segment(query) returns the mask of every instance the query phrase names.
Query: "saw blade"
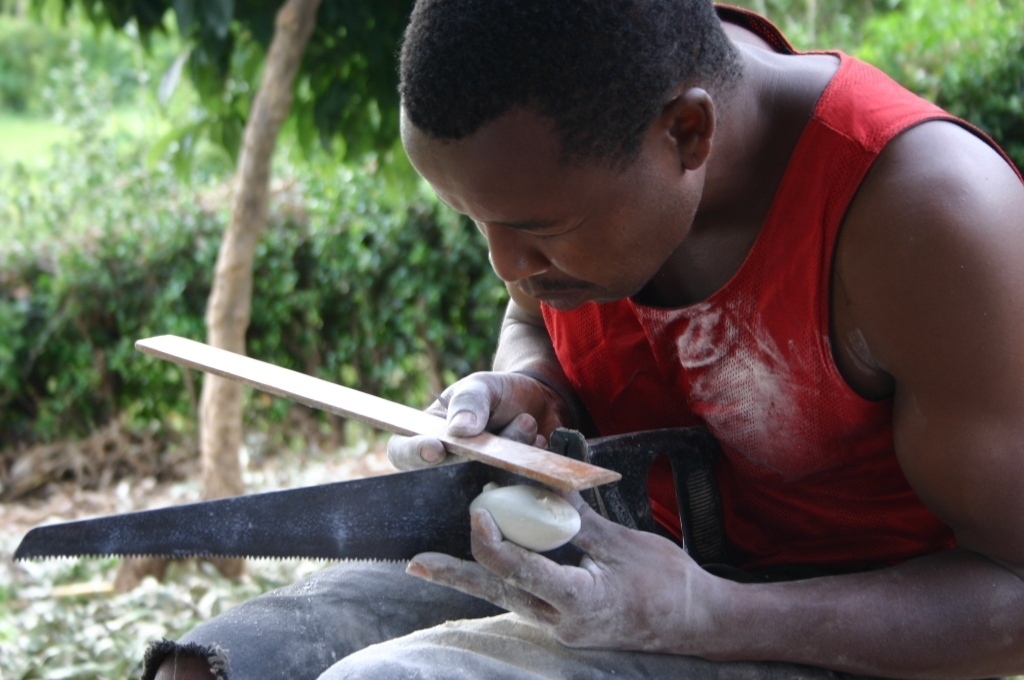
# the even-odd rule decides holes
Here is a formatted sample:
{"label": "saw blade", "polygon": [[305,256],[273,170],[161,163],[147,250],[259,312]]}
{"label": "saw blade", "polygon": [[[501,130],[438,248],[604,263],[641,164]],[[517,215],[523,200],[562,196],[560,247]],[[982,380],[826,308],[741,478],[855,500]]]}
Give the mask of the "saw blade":
{"label": "saw blade", "polygon": [[341,482],[236,497],[37,527],[28,532],[15,552],[15,560],[80,556],[160,556],[170,558],[206,556],[273,558],[380,559],[406,560],[421,552],[442,552],[465,559],[470,557],[469,504],[489,481],[501,485],[527,483],[525,478],[480,462],[471,461],[438,467]]}

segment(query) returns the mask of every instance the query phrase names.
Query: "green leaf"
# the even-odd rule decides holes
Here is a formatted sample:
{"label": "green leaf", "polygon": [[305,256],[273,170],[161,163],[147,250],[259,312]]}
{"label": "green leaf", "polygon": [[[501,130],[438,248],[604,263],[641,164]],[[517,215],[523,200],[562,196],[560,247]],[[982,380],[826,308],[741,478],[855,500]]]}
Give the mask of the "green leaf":
{"label": "green leaf", "polygon": [[161,104],[166,106],[174,92],[177,89],[183,69],[190,56],[191,50],[187,50],[174,59],[171,65],[164,73],[161,77],[158,92],[158,99]]}
{"label": "green leaf", "polygon": [[199,4],[199,9],[204,29],[210,31],[220,40],[226,39],[230,30],[234,12],[235,0],[205,0]]}
{"label": "green leaf", "polygon": [[174,0],[173,6],[179,30],[183,36],[191,36],[197,28],[196,0]]}

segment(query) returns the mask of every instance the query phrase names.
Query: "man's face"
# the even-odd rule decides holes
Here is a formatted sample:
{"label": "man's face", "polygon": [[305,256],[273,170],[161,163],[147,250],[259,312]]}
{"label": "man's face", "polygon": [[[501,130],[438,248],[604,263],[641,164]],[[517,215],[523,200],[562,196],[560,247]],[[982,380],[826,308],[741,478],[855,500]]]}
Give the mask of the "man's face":
{"label": "man's face", "polygon": [[652,125],[638,159],[623,172],[597,163],[563,163],[559,140],[550,120],[529,112],[517,110],[491,122],[469,137],[455,142],[437,141],[403,118],[402,137],[411,162],[445,203],[473,219],[487,240],[492,267],[504,282],[557,309],[570,310],[588,301],[607,302],[635,295],[657,274],[688,233],[699,201],[700,187],[680,166],[671,144]]}

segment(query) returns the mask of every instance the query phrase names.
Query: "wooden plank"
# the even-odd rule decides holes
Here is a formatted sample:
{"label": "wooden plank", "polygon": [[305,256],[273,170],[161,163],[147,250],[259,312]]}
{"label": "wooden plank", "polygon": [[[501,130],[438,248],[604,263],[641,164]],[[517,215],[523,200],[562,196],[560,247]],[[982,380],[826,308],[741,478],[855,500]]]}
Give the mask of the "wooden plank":
{"label": "wooden plank", "polygon": [[557,488],[580,490],[616,481],[621,477],[618,473],[487,433],[470,438],[454,437],[447,434],[444,419],[416,409],[288,369],[182,337],[166,335],[136,341],[136,348],[145,353],[190,368],[240,381],[257,389],[296,401],[311,407],[363,422],[380,429],[403,435],[429,435],[443,442],[448,451],[513,472]]}

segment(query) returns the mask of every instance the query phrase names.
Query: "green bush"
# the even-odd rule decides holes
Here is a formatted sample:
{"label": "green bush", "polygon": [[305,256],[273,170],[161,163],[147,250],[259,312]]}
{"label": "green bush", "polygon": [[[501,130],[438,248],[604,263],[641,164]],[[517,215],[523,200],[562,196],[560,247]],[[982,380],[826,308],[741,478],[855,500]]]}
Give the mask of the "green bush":
{"label": "green bush", "polygon": [[893,0],[830,0],[826,2],[809,2],[805,0],[735,0],[727,3],[743,7],[759,13],[771,20],[797,49],[804,50],[825,49],[830,50],[839,49],[848,51],[859,42],[861,28],[866,18],[875,12],[888,10]]}
{"label": "green bush", "polygon": [[[105,131],[112,100],[110,84],[91,77],[98,63],[75,51],[67,68],[51,74],[51,90],[78,136],[74,143],[56,148],[46,168],[0,167],[0,329],[0,447],[85,435],[114,417],[142,426],[166,424],[176,429],[193,423],[198,384],[175,366],[145,357],[132,348],[137,338],[166,333],[205,338],[203,317],[219,243],[228,221],[228,168],[219,154],[198,154],[187,180],[160,158],[174,157],[167,146]],[[255,265],[254,305],[247,343],[251,355],[411,404],[426,405],[436,390],[459,375],[488,366],[504,308],[505,291],[488,266],[484,243],[470,223],[460,220],[392,164],[385,169],[405,181],[385,181],[383,172],[356,171],[317,153],[292,167],[287,153],[280,153],[275,173],[285,188],[275,192],[272,225],[259,244]],[[283,401],[252,399],[246,417],[260,423],[284,417],[288,407]]]}
{"label": "green bush", "polygon": [[1024,4],[1016,0],[973,0],[969,2],[947,2],[943,0],[900,0],[892,12],[872,16],[864,26],[862,44],[856,51],[858,56],[880,67],[908,88],[985,130],[1005,149],[1019,168],[1024,168]]}
{"label": "green bush", "polygon": [[61,27],[50,26],[26,19],[0,14],[0,110],[32,115],[53,114],[55,103],[49,93],[52,77],[71,68],[78,58],[90,65],[89,78],[94,81],[102,80],[112,95],[112,103],[116,105],[130,103],[141,83],[150,80],[152,75],[142,68],[140,61],[141,50],[133,40],[124,34],[101,33],[76,21]]}
{"label": "green bush", "polygon": [[[203,315],[219,242],[227,221],[225,190],[214,181],[197,185],[184,184],[165,164],[147,169],[144,150],[116,139],[97,136],[57,153],[51,168],[40,170],[15,169],[0,178],[0,219],[11,226],[0,242],[0,419],[0,450],[17,442],[46,441],[86,433],[116,415],[142,425],[192,423],[195,395],[178,367],[140,355],[132,347],[137,338],[166,333],[204,339]],[[288,169],[291,190],[279,192],[272,226],[259,245],[256,259],[253,316],[247,339],[251,355],[410,404],[426,405],[439,384],[489,365],[506,295],[488,266],[484,245],[471,224],[454,218],[428,197],[397,198],[377,174],[356,172],[325,161]],[[282,402],[251,401],[248,418],[264,420],[284,416]]]}
{"label": "green bush", "polygon": [[86,433],[126,408],[154,418],[181,413],[188,401],[179,372],[148,367],[138,361],[132,348],[133,336],[156,328],[193,335],[201,332],[203,308],[215,246],[211,244],[224,218],[197,207],[195,194],[164,170],[148,171],[132,151],[123,151],[124,140],[98,138],[56,152],[52,168],[35,172],[18,167],[4,171],[0,193],[0,218],[9,226],[0,249],[0,319],[8,331],[0,341],[0,446],[19,441],[49,440]]}
{"label": "green bush", "polygon": [[1024,168],[1024,3],[1019,0],[967,0],[959,3],[942,0],[843,0],[827,3],[809,3],[804,0],[737,0],[737,4],[767,14],[799,49],[842,49],[874,64],[908,88],[983,129],[994,138],[1020,168]]}

